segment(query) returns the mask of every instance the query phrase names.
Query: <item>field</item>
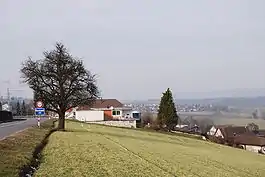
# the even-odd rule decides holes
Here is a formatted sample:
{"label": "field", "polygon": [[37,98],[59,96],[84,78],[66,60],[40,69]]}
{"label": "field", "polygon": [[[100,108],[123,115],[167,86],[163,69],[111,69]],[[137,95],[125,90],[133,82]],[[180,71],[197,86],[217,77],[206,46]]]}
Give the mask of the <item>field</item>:
{"label": "field", "polygon": [[143,131],[85,124],[82,128],[81,123],[71,122],[67,122],[67,132],[55,132],[50,136],[48,144],[43,152],[44,159],[35,175],[38,177],[61,176],[59,177],[78,176],[89,176],[93,177],[102,176],[111,177],[148,176],[158,177],[156,176],[201,177],[232,177],[260,177],[265,175],[265,156],[260,155],[242,150],[211,143],[201,140],[174,135]]}
{"label": "field", "polygon": [[253,123],[252,122],[258,125],[260,129],[265,129],[265,120],[261,119],[254,119],[238,118],[221,118],[217,119],[214,119],[214,123],[218,125],[222,125],[229,124],[240,126],[245,126],[249,123]]}

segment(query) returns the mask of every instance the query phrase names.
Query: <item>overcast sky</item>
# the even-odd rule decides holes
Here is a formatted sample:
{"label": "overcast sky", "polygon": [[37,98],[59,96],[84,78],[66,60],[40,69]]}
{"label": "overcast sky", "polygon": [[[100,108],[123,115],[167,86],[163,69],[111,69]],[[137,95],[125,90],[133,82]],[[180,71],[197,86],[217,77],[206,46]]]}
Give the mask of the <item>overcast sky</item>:
{"label": "overcast sky", "polygon": [[0,87],[1,95],[6,95],[7,84],[4,80],[10,80],[9,87],[13,89],[22,89],[22,91],[10,91],[14,95],[24,95],[31,96],[29,88],[19,85],[20,69],[21,62],[31,56],[35,59],[41,59],[43,51],[52,49],[57,41],[62,42],[68,47],[72,54],[83,59],[87,68],[98,75],[98,84],[104,98],[136,99],[159,98],[164,90],[168,87],[172,88],[174,95],[179,98],[205,97],[209,91],[214,97],[219,95],[214,91],[253,88],[265,88],[265,0],[259,0],[128,0],[48,0],[44,1],[28,0],[0,0],[0,46],[1,50],[0,79]]}

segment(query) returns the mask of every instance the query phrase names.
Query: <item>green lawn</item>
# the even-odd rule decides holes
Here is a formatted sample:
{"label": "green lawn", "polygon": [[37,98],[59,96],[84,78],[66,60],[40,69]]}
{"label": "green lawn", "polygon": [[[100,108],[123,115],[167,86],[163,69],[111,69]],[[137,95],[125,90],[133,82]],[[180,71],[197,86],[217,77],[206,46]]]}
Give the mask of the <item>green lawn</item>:
{"label": "green lawn", "polygon": [[85,124],[82,128],[80,123],[72,122],[66,124],[68,132],[56,132],[51,135],[48,144],[44,150],[43,154],[44,156],[43,161],[39,169],[35,175],[38,177],[49,177],[58,176],[62,177],[77,176],[89,176],[93,177],[102,176],[110,177],[149,176],[158,177],[156,176],[201,177],[213,176],[218,177],[260,177],[265,175],[265,156],[260,155],[242,150],[211,143],[204,141],[180,136],[126,129]]}

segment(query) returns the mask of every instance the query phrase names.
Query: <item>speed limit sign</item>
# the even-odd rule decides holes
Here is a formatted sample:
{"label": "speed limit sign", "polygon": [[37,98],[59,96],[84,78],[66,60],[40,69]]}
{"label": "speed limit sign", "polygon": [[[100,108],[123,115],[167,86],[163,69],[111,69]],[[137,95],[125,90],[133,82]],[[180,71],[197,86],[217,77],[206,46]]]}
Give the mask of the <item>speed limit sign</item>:
{"label": "speed limit sign", "polygon": [[36,104],[37,109],[38,108],[42,108],[43,106],[43,102],[42,101],[38,101]]}

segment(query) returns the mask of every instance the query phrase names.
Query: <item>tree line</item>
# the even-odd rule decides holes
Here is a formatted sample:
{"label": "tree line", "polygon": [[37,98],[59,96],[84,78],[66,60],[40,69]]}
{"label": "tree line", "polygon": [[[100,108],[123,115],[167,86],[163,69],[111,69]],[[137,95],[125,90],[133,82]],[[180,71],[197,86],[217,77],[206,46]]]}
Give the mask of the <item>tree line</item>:
{"label": "tree line", "polygon": [[26,105],[24,99],[21,105],[20,101],[17,101],[16,108],[16,112],[15,116],[26,116],[28,114],[27,111]]}

